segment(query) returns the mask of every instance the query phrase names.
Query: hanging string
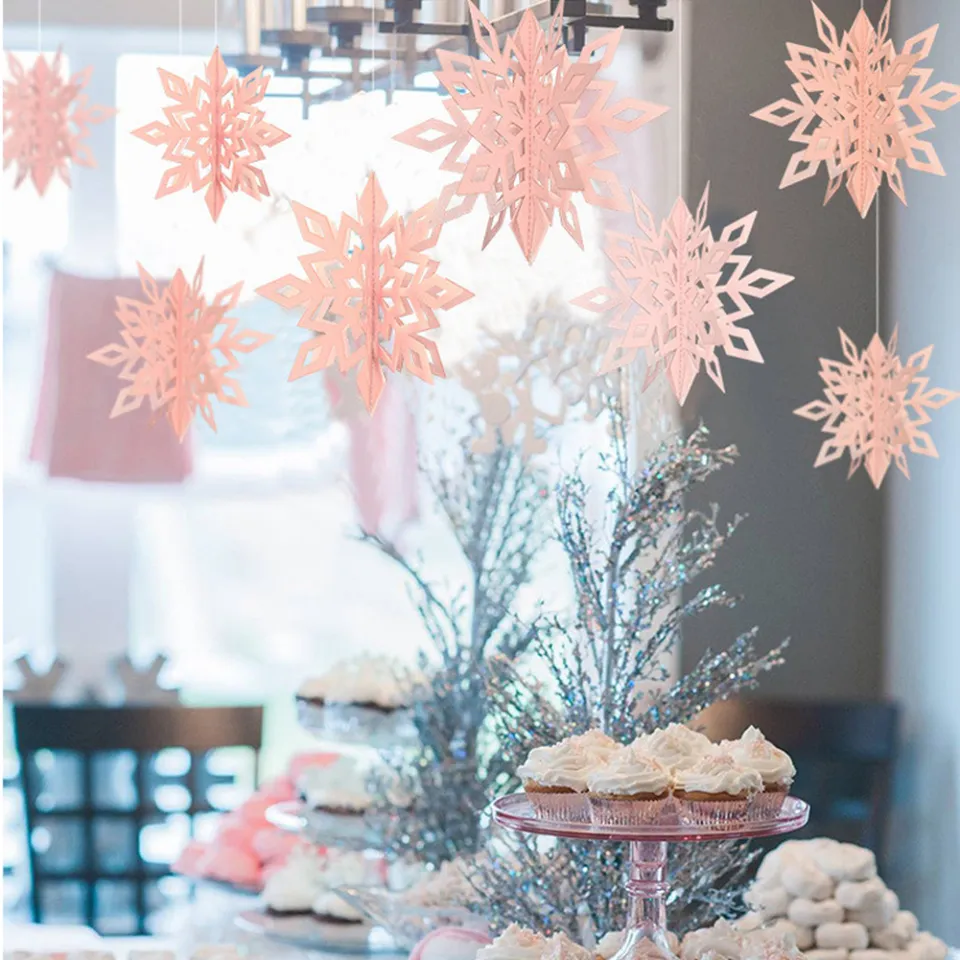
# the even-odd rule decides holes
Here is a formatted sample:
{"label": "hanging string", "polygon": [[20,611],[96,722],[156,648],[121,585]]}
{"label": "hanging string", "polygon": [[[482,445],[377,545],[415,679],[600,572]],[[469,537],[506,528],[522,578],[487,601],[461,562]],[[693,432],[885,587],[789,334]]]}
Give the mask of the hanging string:
{"label": "hanging string", "polygon": [[683,37],[683,18],[684,0],[678,0],[677,15],[678,75],[678,196],[682,199],[684,195],[684,73],[683,54],[684,50]]}
{"label": "hanging string", "polygon": [[178,52],[182,57],[183,51],[183,0],[178,0]]}
{"label": "hanging string", "polygon": [[214,35],[215,47],[218,47],[218,12],[219,0],[213,0]]}
{"label": "hanging string", "polygon": [[880,297],[881,289],[880,272],[881,238],[880,215],[880,196],[878,195],[875,200],[876,206],[875,262],[875,329],[878,336],[880,332],[880,316],[881,308]]}
{"label": "hanging string", "polygon": [[37,0],[37,48],[38,54],[42,53],[42,0]]}

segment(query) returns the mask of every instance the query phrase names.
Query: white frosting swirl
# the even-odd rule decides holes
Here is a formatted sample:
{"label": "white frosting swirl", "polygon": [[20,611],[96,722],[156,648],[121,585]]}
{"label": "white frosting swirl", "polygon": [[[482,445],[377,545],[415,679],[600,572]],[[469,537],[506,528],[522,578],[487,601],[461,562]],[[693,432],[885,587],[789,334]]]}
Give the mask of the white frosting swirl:
{"label": "white frosting swirl", "polygon": [[336,893],[332,891],[323,891],[312,901],[312,912],[319,917],[326,916],[348,921],[359,922],[365,920],[365,915],[359,910]]}
{"label": "white frosting swirl", "polygon": [[341,755],[333,763],[305,768],[297,779],[297,789],[311,809],[332,808],[361,812],[368,809],[374,801],[367,788],[371,772],[369,765],[350,755]]}
{"label": "white frosting swirl", "polygon": [[602,731],[598,729],[592,729],[585,733],[567,738],[571,744],[582,749],[589,754],[612,756],[621,749],[621,745]]}
{"label": "white frosting swirl", "polygon": [[544,960],[594,960],[592,953],[572,940],[566,935],[561,932],[550,937],[547,941],[542,956]]}
{"label": "white frosting swirl", "polygon": [[476,900],[478,895],[476,891],[468,881],[463,868],[466,863],[461,857],[442,863],[438,869],[428,873],[403,896],[406,901],[416,905],[429,907],[466,904]]}
{"label": "white frosting swirl", "polygon": [[535,748],[530,753],[525,763],[518,768],[518,775],[525,781],[550,786],[565,787],[578,792],[585,792],[587,788],[587,779],[591,772],[605,763],[610,754],[609,747],[593,738],[584,744],[583,737],[591,737],[590,733],[580,737],[568,738],[555,745]]}
{"label": "white frosting swirl", "polygon": [[476,955],[476,960],[541,960],[546,947],[546,941],[543,936],[530,930],[523,928],[516,924],[511,924],[505,931],[490,944],[481,948]]}
{"label": "white frosting swirl", "polygon": [[675,770],[691,766],[704,756],[714,751],[715,747],[707,737],[681,724],[675,723],[639,738],[635,742],[644,752],[655,757],[671,770]]}
{"label": "white frosting swirl", "polygon": [[310,849],[296,847],[291,853],[285,865],[267,879],[262,896],[267,907],[279,913],[309,912],[315,897],[322,888],[323,863],[320,857]]}
{"label": "white frosting swirl", "polygon": [[600,796],[613,795],[651,794],[657,796],[667,795],[672,781],[670,772],[662,763],[652,756],[644,753],[635,746],[621,748],[604,766],[590,772],[587,782],[589,791]]}
{"label": "white frosting swirl", "polygon": [[769,742],[758,728],[751,726],[742,734],[739,740],[722,742],[721,747],[732,755],[736,761],[759,772],[765,785],[790,785],[796,774],[796,769],[789,755]]}
{"label": "white frosting swirl", "polygon": [[674,770],[675,789],[690,792],[700,792],[712,794],[751,795],[763,790],[763,781],[761,775],[755,770],[738,763],[731,755],[723,753],[713,753],[701,758],[692,766]]}
{"label": "white frosting swirl", "polygon": [[740,960],[741,951],[743,946],[743,939],[738,930],[725,920],[719,920],[713,927],[696,930],[689,933],[683,938],[680,954],[681,960],[697,960],[710,952],[727,960]]}
{"label": "white frosting swirl", "polygon": [[425,677],[420,673],[389,657],[365,655],[337,663],[320,676],[307,679],[297,690],[298,698],[344,704],[373,704],[388,709],[393,709],[410,706],[417,686],[425,682]]}

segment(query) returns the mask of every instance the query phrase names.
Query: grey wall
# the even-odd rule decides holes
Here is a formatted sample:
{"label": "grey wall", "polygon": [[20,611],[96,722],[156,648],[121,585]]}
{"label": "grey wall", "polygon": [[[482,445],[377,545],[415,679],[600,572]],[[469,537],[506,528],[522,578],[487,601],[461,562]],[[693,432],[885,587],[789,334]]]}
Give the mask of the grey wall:
{"label": "grey wall", "polygon": [[[928,429],[940,452],[940,460],[911,456],[911,480],[894,476],[888,490],[887,591],[887,690],[901,702],[904,711],[902,765],[897,793],[893,854],[901,900],[919,915],[922,924],[955,945],[960,944],[960,665],[960,573],[956,554],[960,536],[960,400],[935,413]],[[960,105],[945,113],[933,114],[938,128],[926,136],[935,146],[948,174],[943,178],[908,172],[905,178],[908,207],[889,203],[889,323],[899,323],[902,354],[908,355],[933,343],[935,348],[928,370],[931,385],[960,390],[960,109]],[[960,5],[954,0],[900,0],[894,25],[898,44],[939,21],[940,29],[927,65],[935,69],[933,81],[960,82]]]}
{"label": "grey wall", "polygon": [[[881,596],[882,500],[862,470],[848,483],[846,461],[812,469],[822,438],[819,425],[794,416],[791,411],[820,395],[819,356],[839,356],[838,325],[864,345],[874,327],[874,221],[862,221],[845,193],[822,207],[826,175],[782,191],[777,187],[792,150],[787,131],[751,118],[749,113],[791,93],[785,41],[818,45],[811,5],[803,0],[693,0],[687,201],[695,202],[708,179],[711,184],[711,220],[714,230],[754,209],[760,211],[749,248],[757,265],[795,275],[795,282],[755,306],[757,315],[748,321],[766,361],[764,366],[724,359],[725,396],[707,381],[685,407],[685,418],[703,419],[719,443],[736,442],[742,460],[708,485],[703,500],[717,500],[725,511],[750,514],[717,565],[717,580],[747,597],[739,608],[693,625],[685,633],[683,659],[686,667],[709,645],[721,645],[738,632],[757,623],[767,644],[792,636],[788,663],[764,682],[763,692],[774,696],[843,698],[876,696],[881,682]],[[818,5],[838,23],[852,23],[860,0],[824,0]],[[868,12],[875,18],[881,3],[867,1]]]}

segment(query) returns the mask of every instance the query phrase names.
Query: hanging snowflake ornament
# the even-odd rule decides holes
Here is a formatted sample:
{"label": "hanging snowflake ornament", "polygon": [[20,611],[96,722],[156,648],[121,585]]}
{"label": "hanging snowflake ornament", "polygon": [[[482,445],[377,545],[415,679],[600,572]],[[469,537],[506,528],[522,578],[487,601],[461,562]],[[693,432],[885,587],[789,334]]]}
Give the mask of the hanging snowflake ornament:
{"label": "hanging snowflake ornament", "polygon": [[813,8],[819,37],[826,50],[788,43],[789,60],[785,62],[797,81],[792,86],[797,101],[784,98],[752,114],[757,118],[781,127],[796,125],[789,139],[803,147],[792,155],[780,185],[781,189],[811,178],[825,165],[829,180],[824,203],[829,202],[844,183],[861,216],[865,217],[886,175],[887,183],[903,203],[907,203],[899,163],[903,160],[910,169],[940,175],[946,173],[933,145],[920,137],[935,127],[929,111],[944,111],[960,102],[960,85],[943,82],[928,86],[933,70],[918,66],[930,53],[939,26],[934,26],[909,39],[900,53],[888,36],[890,4],[888,0],[876,30],[863,9],[859,11],[850,30],[839,37],[835,27],[814,3]]}
{"label": "hanging snowflake ornament", "polygon": [[738,252],[749,240],[756,217],[756,211],[725,227],[717,240],[706,223],[709,191],[708,184],[694,215],[680,197],[667,218],[658,224],[649,209],[633,194],[635,219],[640,231],[638,237],[609,231],[604,250],[612,265],[611,286],[597,288],[572,301],[575,305],[600,314],[612,313],[609,323],[615,334],[607,349],[601,370],[607,371],[632,364],[642,349],[647,359],[646,388],[664,370],[679,404],[683,404],[701,367],[721,390],[725,389],[718,350],[729,356],[762,364],[762,355],[751,332],[739,324],[754,314],[747,298],[763,299],[793,280],[792,276],[760,268],[747,272],[752,257]]}
{"label": "hanging snowflake ornament", "polygon": [[83,142],[88,135],[90,125],[102,122],[116,113],[116,109],[99,106],[89,106],[83,90],[90,78],[92,67],[88,67],[67,79],[62,76],[62,54],[58,50],[51,63],[42,55],[37,55],[29,70],[12,54],[7,54],[9,77],[3,84],[3,167],[5,171],[12,163],[16,166],[15,187],[19,187],[29,176],[40,196],[44,194],[53,177],[57,176],[70,185],[70,164],[95,167],[95,160],[89,146]]}
{"label": "hanging snowflake ornament", "polygon": [[294,380],[336,365],[343,374],[356,370],[357,387],[368,412],[373,413],[385,384],[385,370],[396,373],[405,370],[428,383],[446,376],[437,345],[426,333],[439,327],[437,310],[449,310],[471,298],[474,294],[438,274],[439,263],[426,255],[440,235],[433,202],[404,217],[388,211],[388,204],[375,175],[371,173],[358,200],[358,216],[344,215],[339,224],[300,203],[291,204],[303,239],[319,249],[299,258],[305,277],[289,274],[259,288],[256,292],[285,307],[303,309],[300,326],[316,334],[301,346],[288,379]]}
{"label": "hanging snowflake ornament", "polygon": [[290,135],[265,121],[265,112],[257,106],[263,101],[269,81],[260,67],[244,78],[228,71],[217,47],[206,66],[204,78],[195,75],[190,82],[163,69],[157,68],[164,92],[174,103],[162,109],[167,122],[156,121],[133,131],[133,135],[153,145],[164,147],[163,159],[175,164],[163,174],[156,195],[157,199],[187,188],[194,192],[205,191],[206,204],[214,222],[218,219],[225,201],[225,192],[242,192],[257,200],[270,195],[265,176],[257,164],[265,158],[264,150],[287,140]]}
{"label": "hanging snowflake ornament", "polygon": [[485,430],[472,446],[475,453],[492,453],[500,439],[509,446],[521,441],[521,453],[526,460],[547,450],[546,431],[565,422],[571,409],[580,408],[586,420],[596,419],[611,400],[619,396],[620,378],[616,371],[605,375],[599,372],[599,362],[603,355],[606,341],[602,328],[573,319],[568,310],[549,305],[532,311],[521,334],[488,332],[487,348],[461,366],[458,372],[462,384],[475,395]]}
{"label": "hanging snowflake ornament", "polygon": [[905,450],[925,456],[938,457],[932,437],[921,428],[932,421],[928,411],[939,409],[959,397],[960,393],[942,389],[928,389],[929,378],[922,376],[932,355],[933,346],[929,346],[902,363],[897,352],[897,330],[893,334],[887,347],[876,333],[862,354],[841,328],[839,332],[846,362],[821,358],[820,376],[825,386],[825,399],[814,401],[794,411],[797,415],[816,422],[823,421],[822,431],[828,435],[815,462],[815,467],[838,460],[846,450],[851,457],[849,477],[863,464],[878,490],[892,460],[905,477],[910,478]]}
{"label": "hanging snowflake ornament", "polygon": [[237,329],[238,319],[227,315],[238,303],[242,282],[218,293],[209,304],[202,293],[202,260],[191,284],[179,269],[169,284],[162,288],[138,263],[140,278],[147,301],[118,297],[116,314],[122,325],[121,343],[112,343],[89,355],[90,360],[112,367],[123,365],[119,377],[128,383],[119,394],[109,416],[114,417],[139,409],[147,399],[153,411],[163,410],[180,440],[184,439],[197,409],[212,429],[216,430],[212,399],[238,406],[248,406],[241,384],[231,375],[239,366],[238,353],[250,353],[272,339],[272,335]]}
{"label": "hanging snowflake ornament", "polygon": [[443,101],[449,120],[431,119],[398,135],[396,140],[429,152],[448,150],[440,168],[457,174],[460,179],[444,188],[438,201],[438,216],[447,221],[471,211],[480,195],[487,197],[488,220],[483,247],[498,233],[507,218],[526,259],[532,264],[556,213],[568,234],[582,247],[584,243],[573,197],[579,194],[590,204],[613,210],[627,209],[625,192],[613,172],[600,168],[600,163],[619,153],[611,134],[633,131],[663,114],[668,108],[631,98],[610,103],[616,82],[599,80],[598,73],[612,62],[623,28],[604,34],[585,46],[576,60],[571,60],[561,41],[564,8],[561,0],[545,34],[531,8],[525,12],[514,34],[502,47],[492,23],[471,3],[470,8],[474,37],[486,60],[438,49],[441,68],[435,76],[450,96]]}

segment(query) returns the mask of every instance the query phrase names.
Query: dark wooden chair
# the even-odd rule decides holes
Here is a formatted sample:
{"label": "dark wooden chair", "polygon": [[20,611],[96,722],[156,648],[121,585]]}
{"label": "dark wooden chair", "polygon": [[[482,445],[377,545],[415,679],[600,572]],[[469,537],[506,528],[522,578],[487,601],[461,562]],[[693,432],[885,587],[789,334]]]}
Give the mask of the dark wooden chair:
{"label": "dark wooden chair", "polygon": [[790,753],[798,770],[793,792],[811,804],[810,824],[795,837],[827,836],[868,847],[875,852],[882,873],[893,771],[898,749],[899,708],[889,702],[829,702],[746,699],[718,703],[700,715],[696,724],[714,740],[737,738],[750,724],[758,727],[771,741]]}
{"label": "dark wooden chair", "polygon": [[[235,778],[220,771],[213,755],[225,748],[243,748],[250,761],[251,781],[255,781],[262,738],[262,707],[191,708],[179,706],[63,707],[17,703],[14,707],[15,743],[19,754],[31,873],[31,912],[34,922],[82,922],[105,934],[140,934],[148,932],[148,916],[163,903],[162,879],[170,874],[169,862],[157,857],[157,829],[171,831],[183,840],[193,835],[196,818],[231,805],[216,802],[218,792],[228,791]],[[178,851],[162,843],[172,856]]]}

